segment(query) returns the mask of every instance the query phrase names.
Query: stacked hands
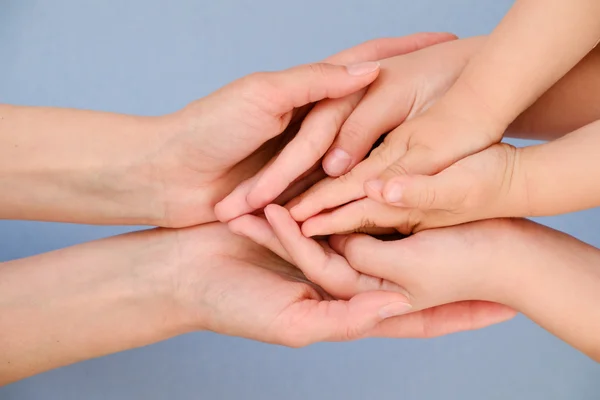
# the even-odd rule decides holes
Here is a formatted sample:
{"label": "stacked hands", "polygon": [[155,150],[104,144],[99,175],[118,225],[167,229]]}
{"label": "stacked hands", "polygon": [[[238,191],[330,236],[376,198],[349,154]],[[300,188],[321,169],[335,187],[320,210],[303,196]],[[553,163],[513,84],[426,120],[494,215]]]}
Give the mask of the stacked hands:
{"label": "stacked hands", "polygon": [[[192,330],[207,330],[290,346],[373,337],[430,337],[492,325],[512,318],[518,311],[591,356],[599,360],[600,309],[592,305],[600,298],[600,255],[596,249],[566,235],[518,217],[548,215],[588,208],[598,204],[600,189],[595,183],[593,147],[598,141],[600,110],[581,107],[568,114],[565,105],[600,60],[594,52],[538,99],[533,99],[523,112],[495,106],[465,79],[465,67],[486,41],[485,37],[458,40],[451,34],[418,34],[406,37],[370,41],[319,62],[283,71],[251,74],[170,115],[149,118],[55,109],[2,106],[1,132],[22,132],[3,136],[8,148],[0,159],[1,183],[10,189],[0,199],[2,218],[113,224],[145,224],[163,227],[90,243],[28,259],[9,262],[3,265],[0,292],[10,300],[0,303],[0,320],[5,337],[2,354],[14,362],[0,365],[1,374],[11,381],[62,364],[146,344]],[[557,140],[519,149],[499,142],[506,133],[522,137]],[[33,143],[34,121],[44,121],[45,136]],[[30,298],[54,298],[53,307],[42,307]],[[54,346],[53,338],[69,336],[70,347]],[[76,275],[69,272],[82,261],[87,266]],[[70,306],[85,297],[85,311]],[[562,110],[564,119],[555,119],[555,110]],[[22,278],[28,285],[10,285]],[[40,347],[47,353],[40,363]],[[81,329],[64,331],[69,324]]]}

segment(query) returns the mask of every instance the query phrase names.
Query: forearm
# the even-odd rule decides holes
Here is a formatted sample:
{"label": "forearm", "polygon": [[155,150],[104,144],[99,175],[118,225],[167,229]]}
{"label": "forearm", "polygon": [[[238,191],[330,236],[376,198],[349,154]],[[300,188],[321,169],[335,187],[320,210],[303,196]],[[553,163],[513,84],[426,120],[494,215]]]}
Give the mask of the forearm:
{"label": "forearm", "polygon": [[513,173],[508,192],[508,201],[501,205],[510,214],[505,216],[544,216],[560,214],[592,208],[600,205],[600,168],[598,168],[598,149],[600,149],[600,121],[588,125],[559,139],[539,145],[522,148],[518,150]]}
{"label": "forearm", "polygon": [[573,2],[561,0],[540,1],[532,0],[519,0],[488,38],[484,46],[470,61],[447,97],[458,109],[485,109],[485,120],[493,120],[497,126],[506,126],[582,59],[594,46],[600,37],[600,3],[595,0],[580,0]]}
{"label": "forearm", "polygon": [[170,231],[154,230],[119,236],[20,260],[0,264],[0,385],[71,363],[153,343],[186,332],[185,313],[181,313],[173,294],[174,276],[170,264],[164,261],[173,247]]}
{"label": "forearm", "polygon": [[65,109],[0,105],[0,186],[2,190],[0,197],[0,218],[104,224],[151,224],[161,212],[161,205],[155,201],[158,186],[153,180],[150,160],[156,148],[156,139],[165,128],[161,118],[137,117],[107,113]]}
{"label": "forearm", "polygon": [[579,63],[523,113],[509,126],[507,133],[508,137],[545,140],[552,140],[600,119],[600,68],[600,45],[592,51]]}
{"label": "forearm", "polygon": [[497,299],[523,313],[544,328],[597,361],[600,361],[600,270],[600,251],[563,233],[542,226],[526,220],[517,220],[513,222],[516,228],[506,238],[513,261],[501,266],[503,277],[498,278],[502,281],[500,295]]}

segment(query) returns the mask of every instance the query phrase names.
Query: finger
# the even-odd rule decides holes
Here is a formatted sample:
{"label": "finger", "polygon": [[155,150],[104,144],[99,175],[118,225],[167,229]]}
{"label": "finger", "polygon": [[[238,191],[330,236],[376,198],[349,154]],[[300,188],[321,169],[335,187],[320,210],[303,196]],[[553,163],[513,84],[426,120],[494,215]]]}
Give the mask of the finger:
{"label": "finger", "polygon": [[327,98],[340,98],[355,92],[365,87],[373,81],[379,73],[379,62],[364,62],[347,66],[319,63],[308,64],[295,67],[283,71],[275,72],[254,74],[249,76],[250,89],[254,88],[264,102],[264,96],[271,100],[278,99],[263,106],[272,107],[269,111],[274,115],[280,116],[289,112],[295,108]]}
{"label": "finger", "polygon": [[297,224],[290,216],[286,209],[273,205],[265,207],[265,214],[275,233],[283,246],[290,255],[296,265],[305,275],[308,279],[320,286],[326,291],[336,297],[343,299],[347,299],[358,293],[370,290],[386,290],[404,292],[402,288],[390,282],[386,282],[378,278],[359,274],[347,264],[346,260],[333,252],[329,251],[329,245],[324,247],[317,242],[303,236]]}
{"label": "finger", "polygon": [[402,338],[432,338],[462,331],[481,329],[485,327],[512,319],[518,312],[505,305],[483,301],[463,301],[443,305],[385,320],[375,326],[366,336],[373,337]]}
{"label": "finger", "polygon": [[283,205],[288,211],[291,207],[290,205],[292,201],[311,187],[322,180],[326,175],[319,166],[307,175],[299,178],[293,183],[279,196],[273,201],[274,204]]}
{"label": "finger", "polygon": [[358,163],[363,160],[379,137],[402,123],[409,113],[414,100],[414,95],[409,91],[400,91],[395,87],[388,85],[379,85],[375,83],[367,92],[350,116],[346,119],[323,161],[323,167],[329,176],[339,176],[345,174]]}
{"label": "finger", "polygon": [[397,176],[385,182],[381,180],[370,181],[365,184],[365,192],[370,199],[399,207],[424,210],[438,210],[455,211],[465,198],[464,181],[453,179],[445,170],[441,173],[433,176],[421,175],[413,175]]}
{"label": "finger", "polygon": [[271,160],[254,176],[242,182],[228,195],[222,200],[215,205],[214,213],[217,219],[222,222],[227,222],[242,215],[253,212],[255,209],[248,204],[246,200],[246,193],[248,193],[254,184],[274,160]]}
{"label": "finger", "polygon": [[336,179],[327,178],[315,185],[304,194],[300,198],[294,206],[289,210],[296,221],[304,221],[310,217],[315,215],[324,210],[334,208],[351,201],[365,197],[364,186],[365,181],[373,179],[377,176],[385,169],[386,165],[383,158],[377,158],[369,157],[346,174]]}
{"label": "finger", "polygon": [[251,215],[244,215],[229,222],[228,225],[229,229],[235,234],[246,237],[256,243],[268,249],[289,263],[294,264],[293,259],[285,249],[275,234],[269,223],[263,218]]}
{"label": "finger", "polygon": [[332,248],[339,254],[345,258],[352,267],[359,272],[373,276],[377,276],[392,282],[398,282],[399,272],[401,264],[400,255],[397,246],[393,245],[399,241],[391,242],[385,242],[363,234],[353,234],[349,235],[335,235],[330,237],[329,242]]}
{"label": "finger", "polygon": [[375,228],[389,228],[400,227],[405,224],[408,217],[412,210],[394,207],[365,198],[352,202],[330,212],[319,214],[310,218],[303,223],[301,229],[303,234],[307,237],[320,236],[365,230]]}
{"label": "finger", "polygon": [[341,99],[328,99],[318,103],[304,120],[299,132],[294,138],[282,151],[271,166],[261,176],[247,195],[247,201],[251,208],[260,208],[268,204],[286,189],[294,180],[320,160],[330,146],[339,130],[341,124],[352,112],[362,97],[363,90]]}
{"label": "finger", "polygon": [[411,308],[406,297],[398,293],[373,291],[356,295],[348,301],[322,301],[310,299],[295,303],[288,308],[278,318],[275,326],[281,338],[280,342],[295,347],[305,346],[315,342],[330,341],[347,341],[361,338],[383,320],[410,312]]}
{"label": "finger", "polygon": [[385,38],[374,39],[342,51],[325,59],[324,62],[335,64],[348,64],[367,61],[374,61],[412,52],[416,51],[429,46],[457,39],[456,35],[449,33],[423,32],[401,37]]}
{"label": "finger", "polygon": [[425,175],[429,175],[437,173],[452,164],[454,160],[450,157],[445,155],[440,151],[436,151],[426,146],[416,145],[411,147],[401,156],[389,165],[382,173],[379,178],[385,182],[391,179],[399,176],[420,174]]}

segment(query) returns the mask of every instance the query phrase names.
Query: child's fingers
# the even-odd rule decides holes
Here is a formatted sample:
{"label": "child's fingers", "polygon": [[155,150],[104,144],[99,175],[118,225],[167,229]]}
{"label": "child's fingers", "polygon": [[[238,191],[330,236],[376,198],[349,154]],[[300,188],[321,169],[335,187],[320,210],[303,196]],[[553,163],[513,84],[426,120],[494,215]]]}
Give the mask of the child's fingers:
{"label": "child's fingers", "polygon": [[328,99],[318,103],[305,118],[299,132],[289,144],[285,147],[272,164],[255,183],[247,195],[247,201],[250,208],[257,209],[263,207],[271,202],[285,190],[294,180],[320,160],[332,143],[342,124],[362,98],[364,91],[363,90],[341,99]]}
{"label": "child's fingers", "polygon": [[365,192],[370,199],[398,207],[423,210],[438,210],[455,211],[460,207],[465,199],[466,194],[463,189],[464,181],[453,179],[455,177],[446,170],[441,173],[433,176],[421,175],[407,175],[394,177],[386,182],[380,180],[370,181],[365,184]]}
{"label": "child's fingers", "polygon": [[[418,223],[414,219],[420,216],[418,210],[403,209],[376,202],[370,199],[365,198],[348,204],[330,212],[317,215],[305,221],[302,225],[302,233],[307,237],[346,233],[348,232],[365,231],[375,227],[382,228],[396,228],[402,233],[410,233],[409,225]],[[414,220],[410,223],[406,222],[410,219]],[[417,216],[410,216],[414,214]]]}
{"label": "child's fingers", "polygon": [[385,242],[364,234],[352,234],[348,235],[335,235],[330,237],[329,242],[332,248],[339,254],[344,257],[353,268],[362,273],[372,276],[377,276],[392,282],[398,282],[399,272],[401,267],[399,259],[402,255],[398,253],[394,245],[397,242]]}
{"label": "child's fingers", "polygon": [[380,136],[388,132],[402,123],[409,113],[414,102],[414,93],[407,89],[399,91],[397,87],[390,85],[378,85],[376,81],[368,90],[366,94],[358,105],[342,126],[339,133],[323,161],[323,167],[329,176],[335,177],[343,175],[364,159]]}
{"label": "child's fingers", "polygon": [[378,176],[385,168],[384,160],[379,158],[375,159],[369,157],[351,170],[347,174],[335,179],[325,179],[314,186],[301,196],[290,210],[294,219],[298,221],[303,221],[315,215],[324,210],[334,208],[346,203],[365,197],[364,188],[364,182]]}
{"label": "child's fingers", "polygon": [[310,280],[321,287],[327,292],[338,298],[347,299],[358,293],[373,290],[385,290],[403,292],[402,288],[397,285],[375,277],[363,275],[351,268],[343,257],[339,256],[329,249],[328,244],[324,247],[312,239],[303,236],[297,224],[291,217],[285,208],[274,205],[270,205],[265,208],[265,214],[275,233],[283,246],[290,255],[296,265],[305,275]]}

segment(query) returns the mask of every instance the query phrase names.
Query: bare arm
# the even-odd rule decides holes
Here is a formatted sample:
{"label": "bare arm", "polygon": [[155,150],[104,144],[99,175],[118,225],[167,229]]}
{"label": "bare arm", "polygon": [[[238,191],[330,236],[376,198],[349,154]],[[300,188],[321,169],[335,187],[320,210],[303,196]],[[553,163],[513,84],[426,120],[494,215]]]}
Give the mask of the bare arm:
{"label": "bare arm", "polygon": [[523,113],[510,125],[507,133],[510,137],[545,140],[555,139],[584,126],[600,118],[600,47],[597,47]]}
{"label": "bare arm", "polygon": [[506,126],[528,107],[590,52],[600,38],[600,2],[593,0],[566,1],[562,0],[518,0],[506,16],[488,38],[481,50],[473,57],[449,93],[457,95],[451,97],[455,107],[461,108],[461,99],[465,99],[467,106],[473,94],[488,110],[490,117],[500,124]]}
{"label": "bare arm", "polygon": [[161,230],[131,234],[89,243],[29,258],[0,264],[0,385],[71,363],[152,343],[185,332],[185,319],[176,304],[169,276],[175,276],[164,258],[170,246]]}
{"label": "bare arm", "polygon": [[147,166],[158,134],[162,128],[159,118],[138,117],[98,112],[55,108],[0,105],[0,185],[3,189],[0,198],[0,219],[17,219],[114,224],[144,224],[156,219],[161,210],[153,202],[157,186],[150,178],[152,172]]}

